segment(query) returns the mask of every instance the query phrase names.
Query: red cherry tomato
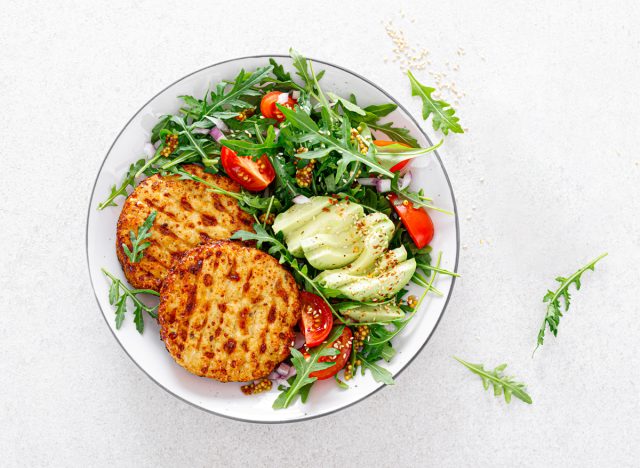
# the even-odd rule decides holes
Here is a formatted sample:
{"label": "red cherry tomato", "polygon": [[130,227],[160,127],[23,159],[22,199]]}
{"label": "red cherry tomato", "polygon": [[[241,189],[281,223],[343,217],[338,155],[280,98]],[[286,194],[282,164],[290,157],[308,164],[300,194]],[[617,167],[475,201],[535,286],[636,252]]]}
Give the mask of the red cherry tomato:
{"label": "red cherry tomato", "polygon": [[257,162],[248,156],[238,156],[236,152],[228,148],[223,146],[221,152],[221,163],[230,178],[237,182],[246,189],[252,191],[260,191],[265,189],[275,178],[275,172],[268,158],[264,154]]}
{"label": "red cherry tomato", "polygon": [[434,225],[429,215],[423,207],[417,208],[408,200],[399,201],[399,196],[394,193],[388,195],[389,201],[400,218],[417,248],[421,249],[430,243],[434,235]]}
{"label": "red cherry tomato", "polygon": [[281,122],[285,120],[284,116],[277,107],[276,104],[279,104],[292,110],[297,101],[292,98],[289,94],[285,102],[279,102],[280,96],[285,93],[278,91],[272,91],[263,96],[260,105],[261,112],[264,117],[277,120]]}
{"label": "red cherry tomato", "polygon": [[[352,339],[353,335],[349,327],[345,327],[339,337],[332,343],[329,346],[337,348],[340,352],[334,356],[323,356],[318,359],[318,362],[335,362],[336,364],[325,369],[313,372],[309,375],[318,379],[319,380],[324,380],[332,377],[340,371],[346,364],[350,355],[352,347]],[[304,347],[300,351],[308,358],[308,353]]]}
{"label": "red cherry tomato", "polygon": [[317,295],[304,291],[301,292],[302,306],[302,314],[300,322],[300,326],[305,338],[306,346],[313,347],[322,343],[328,337],[333,325],[333,315],[326,301]]}
{"label": "red cherry tomato", "polygon": [[[381,147],[388,146],[392,144],[398,144],[408,148],[412,147],[404,143],[387,140],[373,140],[374,146]],[[390,168],[390,172],[396,172],[402,170],[410,162],[410,158],[406,160],[402,161]]]}

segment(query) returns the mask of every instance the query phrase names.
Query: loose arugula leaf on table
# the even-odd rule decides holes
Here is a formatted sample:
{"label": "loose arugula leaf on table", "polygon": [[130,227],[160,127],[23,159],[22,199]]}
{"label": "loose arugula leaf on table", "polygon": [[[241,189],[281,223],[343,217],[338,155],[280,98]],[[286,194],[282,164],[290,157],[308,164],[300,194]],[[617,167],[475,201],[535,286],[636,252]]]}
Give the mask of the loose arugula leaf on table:
{"label": "loose arugula leaf on table", "polygon": [[134,187],[136,175],[140,169],[145,166],[145,159],[141,159],[132,164],[131,164],[121,183],[119,186],[112,186],[110,194],[105,201],[98,204],[98,210],[102,210],[109,206],[118,206],[114,201],[118,196],[128,196],[127,191],[128,187]]}
{"label": "loose arugula leaf on table", "polygon": [[145,312],[153,318],[157,319],[157,305],[152,307],[145,305],[137,296],[140,294],[147,294],[159,296],[158,292],[146,289],[130,289],[125,286],[121,280],[117,278],[102,267],[101,271],[112,281],[109,291],[109,303],[115,307],[115,315],[116,329],[120,329],[125,317],[125,315],[128,310],[128,299],[130,299],[134,307],[133,312],[135,325],[138,332],[142,334],[144,330],[144,324],[143,315]]}
{"label": "loose arugula leaf on table", "polygon": [[147,218],[139,228],[137,234],[132,230],[130,230],[130,238],[132,245],[132,251],[124,242],[122,245],[124,251],[131,263],[136,263],[140,261],[144,254],[144,250],[151,245],[150,242],[143,242],[151,236],[150,230],[153,224],[157,214],[157,210],[153,210]]}
{"label": "loose arugula leaf on table", "polygon": [[449,131],[456,133],[465,133],[459,123],[459,118],[455,115],[455,111],[450,104],[442,100],[437,100],[432,97],[435,88],[428,87],[418,82],[411,71],[407,71],[411,86],[412,95],[420,97],[423,103],[422,117],[425,121],[432,115],[432,123],[434,130],[439,130],[447,136]]}
{"label": "loose arugula leaf on table", "polygon": [[515,381],[513,377],[504,375],[503,371],[507,366],[507,364],[501,364],[492,371],[485,370],[483,364],[473,364],[465,361],[454,356],[455,359],[466,367],[472,372],[481,377],[484,388],[488,390],[490,383],[493,387],[495,397],[496,396],[504,395],[504,398],[507,403],[510,403],[512,395],[526,403],[532,404],[532,399],[527,393],[525,384]]}
{"label": "loose arugula leaf on table", "polygon": [[608,254],[604,253],[568,277],[557,277],[556,281],[560,283],[558,289],[554,291],[548,290],[542,301],[548,304],[546,314],[538,334],[536,349],[544,343],[545,332],[547,325],[552,334],[557,337],[559,323],[560,319],[563,315],[561,307],[560,300],[562,298],[564,302],[564,312],[568,311],[570,304],[571,297],[569,291],[569,286],[573,283],[578,291],[581,286],[581,275],[588,270],[595,271],[595,264]]}
{"label": "loose arugula leaf on table", "polygon": [[303,390],[306,394],[303,399],[305,402],[310,386],[318,379],[315,377],[311,377],[310,374],[317,371],[324,370],[337,364],[333,361],[325,362],[319,362],[320,357],[326,357],[335,356],[341,352],[337,349],[329,346],[341,335],[344,327],[338,326],[333,329],[331,333],[322,344],[314,348],[309,349],[309,358],[305,359],[304,355],[294,347],[290,348],[291,352],[291,360],[296,370],[295,378],[288,388],[278,396],[273,405],[273,409],[281,409],[286,408],[293,404]]}

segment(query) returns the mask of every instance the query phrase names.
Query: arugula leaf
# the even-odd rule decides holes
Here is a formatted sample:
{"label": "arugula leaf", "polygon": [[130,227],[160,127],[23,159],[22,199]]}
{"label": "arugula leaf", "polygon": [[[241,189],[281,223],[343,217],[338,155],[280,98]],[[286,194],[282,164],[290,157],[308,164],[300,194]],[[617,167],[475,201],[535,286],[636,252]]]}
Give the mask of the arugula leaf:
{"label": "arugula leaf", "polygon": [[206,105],[202,115],[201,119],[207,116],[214,117],[216,112],[222,111],[234,106],[241,108],[252,107],[249,103],[240,99],[241,97],[250,96],[259,96],[261,93],[253,88],[272,72],[274,66],[270,65],[269,66],[258,68],[252,73],[247,73],[242,69],[234,81],[231,89],[226,93],[227,82],[222,82],[217,86],[215,91],[211,91],[211,103]]}
{"label": "arugula leaf", "polygon": [[333,93],[329,92],[327,94],[336,104],[338,103],[342,105],[344,109],[352,112],[359,115],[364,116],[366,115],[366,111],[361,108],[356,104]]}
{"label": "arugula leaf", "polygon": [[376,130],[382,132],[391,140],[398,142],[404,143],[412,147],[418,147],[419,145],[418,141],[411,135],[408,129],[404,128],[397,127],[393,127],[393,124],[389,122],[385,124],[369,123],[368,124],[371,129]]}
{"label": "arugula leaf", "polygon": [[560,303],[560,297],[564,302],[564,312],[568,311],[570,304],[570,299],[569,286],[573,283],[578,291],[581,286],[581,275],[588,270],[595,271],[595,264],[609,254],[604,253],[577,271],[567,278],[558,276],[555,280],[561,284],[556,291],[548,290],[542,301],[548,304],[546,314],[538,334],[536,349],[543,344],[547,325],[554,336],[557,336],[559,323],[560,319],[563,315]]}
{"label": "arugula leaf", "polygon": [[334,328],[329,336],[322,344],[314,348],[309,349],[309,358],[306,360],[303,354],[295,348],[290,348],[291,354],[291,360],[296,370],[296,375],[290,387],[285,390],[278,396],[273,405],[273,409],[281,409],[286,408],[293,404],[302,391],[306,394],[302,400],[306,401],[306,397],[310,388],[309,385],[316,381],[317,377],[311,377],[310,374],[316,371],[323,370],[336,365],[336,362],[318,362],[321,357],[335,356],[341,352],[337,349],[329,346],[341,335],[344,327],[339,326]]}
{"label": "arugula leaf", "polygon": [[525,384],[514,381],[513,377],[504,375],[503,372],[508,364],[501,364],[492,371],[485,370],[483,364],[473,364],[465,361],[454,356],[455,359],[466,367],[472,372],[481,377],[484,388],[488,390],[490,383],[493,387],[495,397],[496,396],[504,395],[504,398],[507,403],[510,403],[512,395],[526,403],[532,404],[532,399],[526,392],[526,388]]}
{"label": "arugula leaf", "polygon": [[136,174],[145,164],[145,159],[141,159],[132,164],[131,164],[120,185],[121,186],[112,186],[110,195],[108,196],[106,200],[100,203],[96,209],[101,210],[109,206],[118,206],[114,201],[118,196],[128,196],[127,191],[128,187],[134,187]]}
{"label": "arugula leaf", "polygon": [[306,193],[296,185],[294,178],[287,171],[285,160],[282,156],[277,154],[269,158],[276,174],[276,190],[287,206],[290,205],[293,198],[298,195]]}
{"label": "arugula leaf", "polygon": [[133,311],[134,317],[134,322],[137,330],[141,335],[144,330],[144,326],[143,313],[145,312],[150,316],[155,319],[157,318],[157,305],[152,307],[145,305],[137,296],[140,294],[147,294],[159,296],[158,292],[146,289],[130,289],[124,285],[122,281],[103,268],[101,270],[112,282],[109,289],[109,303],[115,306],[115,317],[116,329],[120,329],[125,317],[125,315],[128,310],[128,299],[130,299],[134,307]]}
{"label": "arugula leaf", "polygon": [[220,144],[242,154],[242,156],[250,156],[259,157],[265,154],[273,154],[277,151],[278,145],[276,142],[276,136],[273,126],[269,126],[267,132],[266,139],[262,142],[255,143],[245,140],[238,140],[224,139],[220,140]]}
{"label": "arugula leaf", "polygon": [[313,151],[302,153],[296,156],[305,159],[319,159],[326,156],[333,150],[342,155],[342,157],[338,164],[338,172],[335,177],[339,179],[340,175],[346,170],[346,166],[352,162],[358,161],[367,166],[373,172],[391,177],[394,177],[392,173],[375,160],[372,149],[366,154],[360,153],[345,141],[340,141],[325,132],[321,131],[317,124],[312,120],[310,116],[300,109],[294,110],[278,105],[278,107],[285,117],[287,121],[300,130],[309,141],[313,141],[326,146]]}
{"label": "arugula leaf", "polygon": [[349,385],[347,384],[338,377],[338,374],[334,374],[334,379],[339,388],[344,389],[349,389]]}
{"label": "arugula leaf", "polygon": [[124,242],[122,245],[124,251],[131,263],[136,263],[140,261],[144,255],[143,251],[151,245],[150,242],[142,242],[151,236],[150,229],[153,224],[157,214],[157,210],[153,210],[140,227],[139,227],[137,235],[131,229],[130,234],[130,238],[132,245],[132,251]]}
{"label": "arugula leaf", "polygon": [[272,71],[274,76],[280,81],[286,82],[287,81],[292,81],[292,77],[291,77],[290,73],[286,72],[285,71],[282,65],[277,63],[272,57],[269,60],[270,65],[273,67]]}
{"label": "arugula leaf", "polygon": [[366,374],[365,373],[365,369],[369,369],[373,378],[377,382],[381,382],[387,385],[393,385],[395,382],[392,375],[388,370],[383,368],[374,362],[372,361],[368,361],[363,355],[359,353],[357,357],[362,363],[362,375]]}
{"label": "arugula leaf", "polygon": [[459,118],[455,115],[455,111],[448,102],[440,100],[436,100],[431,96],[435,89],[424,85],[418,82],[411,71],[407,71],[411,86],[412,95],[420,97],[423,103],[422,117],[425,121],[433,114],[432,123],[434,130],[439,130],[447,136],[449,131],[456,133],[465,133],[459,123]]}

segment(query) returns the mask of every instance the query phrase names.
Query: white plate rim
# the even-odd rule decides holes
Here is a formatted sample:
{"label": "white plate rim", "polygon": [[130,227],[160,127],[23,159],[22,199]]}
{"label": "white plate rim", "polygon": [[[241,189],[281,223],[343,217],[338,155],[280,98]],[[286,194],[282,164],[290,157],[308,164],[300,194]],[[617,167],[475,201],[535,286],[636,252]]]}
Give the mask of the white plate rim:
{"label": "white plate rim", "polygon": [[[224,60],[201,68],[179,78],[156,93],[139,108],[125,124],[115,137],[99,167],[92,187],[88,205],[85,232],[85,250],[87,265],[87,271],[96,302],[106,324],[115,340],[130,359],[148,378],[165,391],[174,397],[202,411],[232,420],[248,423],[261,424],[286,424],[306,421],[330,415],[353,406],[371,396],[387,386],[383,384],[362,397],[330,411],[295,419],[275,421],[260,421],[242,418],[217,412],[200,406],[171,391],[151,376],[131,355],[109,325],[107,316],[100,303],[92,277],[89,250],[89,222],[94,194],[101,172],[114,146],[129,125],[145,107],[160,95],[181,81],[193,75],[213,67],[231,62],[249,59],[290,58],[284,54],[257,54]],[[310,57],[306,57],[309,61],[337,68],[365,82],[379,91],[402,110],[426,139],[429,144],[433,145],[431,138],[408,110],[385,90],[367,78],[343,66]],[[453,207],[456,236],[456,246],[455,259],[453,271],[457,273],[460,253],[460,229],[456,199],[449,176],[437,150],[433,150],[433,154],[436,158],[443,172],[450,194]],[[451,284],[447,297],[434,326],[424,342],[411,358],[392,376],[395,380],[416,358],[423,350],[435,332],[449,304],[456,282],[455,275],[451,280]]]}

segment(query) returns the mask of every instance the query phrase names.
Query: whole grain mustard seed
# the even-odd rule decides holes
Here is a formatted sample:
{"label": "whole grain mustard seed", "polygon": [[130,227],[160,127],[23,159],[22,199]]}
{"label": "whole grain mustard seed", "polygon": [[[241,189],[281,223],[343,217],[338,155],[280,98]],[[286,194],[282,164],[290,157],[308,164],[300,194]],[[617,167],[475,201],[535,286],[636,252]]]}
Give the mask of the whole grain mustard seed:
{"label": "whole grain mustard seed", "polygon": [[263,380],[246,385],[241,386],[241,391],[246,395],[253,395],[267,391],[269,391],[272,387],[272,382],[267,379],[261,379]]}

